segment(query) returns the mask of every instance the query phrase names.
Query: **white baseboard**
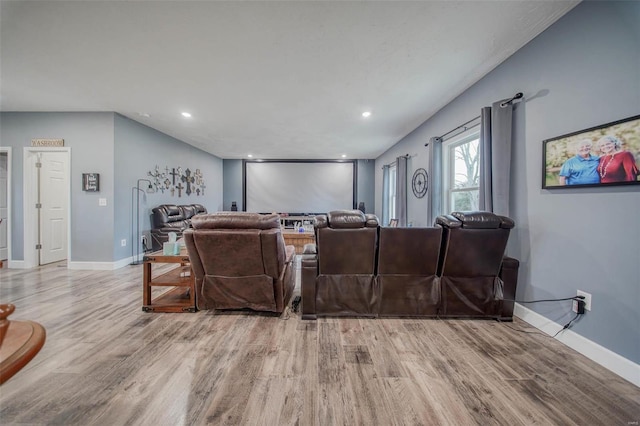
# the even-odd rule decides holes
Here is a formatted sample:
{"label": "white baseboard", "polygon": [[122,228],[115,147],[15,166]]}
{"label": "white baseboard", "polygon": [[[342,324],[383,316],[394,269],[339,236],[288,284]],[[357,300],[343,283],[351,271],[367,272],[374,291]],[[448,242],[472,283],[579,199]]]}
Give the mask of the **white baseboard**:
{"label": "white baseboard", "polygon": [[[77,262],[71,261],[67,262],[67,268],[75,270],[115,270],[129,265],[132,261],[132,257],[122,259],[115,262]],[[33,266],[29,266],[25,261],[11,260],[7,261],[9,269],[27,269],[37,267],[37,265]]]}
{"label": "white baseboard", "polygon": [[77,262],[69,261],[67,265],[68,269],[79,270],[113,270],[121,268],[130,264],[132,258],[127,258],[114,262]]}
{"label": "white baseboard", "polygon": [[[556,337],[555,339],[561,342],[597,363],[639,387],[640,387],[640,365],[635,363],[588,339],[570,330],[565,330]],[[523,306],[516,303],[514,309],[514,315],[545,333],[552,336],[564,327],[535,312]]]}
{"label": "white baseboard", "polygon": [[8,267],[8,268],[13,269],[27,269],[28,267],[25,261],[9,260],[7,261]]}

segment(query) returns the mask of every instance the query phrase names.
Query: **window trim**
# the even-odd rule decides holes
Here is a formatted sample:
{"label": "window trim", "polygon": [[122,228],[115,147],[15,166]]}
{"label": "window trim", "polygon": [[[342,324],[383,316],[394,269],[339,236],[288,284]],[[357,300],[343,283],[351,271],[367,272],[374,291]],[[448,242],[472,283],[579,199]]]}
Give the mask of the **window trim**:
{"label": "window trim", "polygon": [[397,189],[397,162],[389,165],[389,186],[388,191],[389,191],[387,199],[388,199],[388,206],[389,220],[396,218],[396,203],[395,203],[397,195],[396,191]]}
{"label": "window trim", "polygon": [[[480,131],[476,130],[474,131],[470,130],[461,134],[442,143],[442,202],[446,212],[451,212],[454,208],[452,204],[453,199],[452,195],[457,192],[467,192],[475,190],[479,190],[479,185],[472,187],[455,188],[455,176],[452,175],[452,170],[455,170],[455,156],[450,155],[456,147],[480,138]],[[478,146],[478,156],[482,155]],[[479,170],[479,184],[481,178]],[[479,162],[482,160],[479,157]]]}

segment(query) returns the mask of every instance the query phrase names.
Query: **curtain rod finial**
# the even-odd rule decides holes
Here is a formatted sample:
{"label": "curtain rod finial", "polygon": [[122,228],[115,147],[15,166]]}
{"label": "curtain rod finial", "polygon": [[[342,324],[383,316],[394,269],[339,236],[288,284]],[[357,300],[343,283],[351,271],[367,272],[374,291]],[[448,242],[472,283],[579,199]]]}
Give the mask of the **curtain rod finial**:
{"label": "curtain rod finial", "polygon": [[521,92],[517,92],[512,98],[501,103],[500,102],[500,107],[503,108],[504,108],[510,104],[513,103],[514,100],[523,98],[523,93]]}

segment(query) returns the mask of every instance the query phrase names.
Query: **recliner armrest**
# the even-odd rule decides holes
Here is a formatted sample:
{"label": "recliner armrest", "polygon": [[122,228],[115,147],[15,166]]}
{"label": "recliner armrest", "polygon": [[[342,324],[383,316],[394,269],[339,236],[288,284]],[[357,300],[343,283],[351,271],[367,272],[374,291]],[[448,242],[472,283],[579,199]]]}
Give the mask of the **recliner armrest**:
{"label": "recliner armrest", "polygon": [[317,254],[317,245],[314,243],[307,243],[306,245],[305,243],[303,250],[303,254]]}
{"label": "recliner armrest", "polygon": [[316,308],[316,280],[318,268],[318,260],[316,254],[303,254],[301,257],[301,288],[302,310],[302,319],[317,319]]}
{"label": "recliner armrest", "polygon": [[516,296],[516,294],[519,266],[519,262],[517,259],[505,256],[500,269],[499,276],[502,280],[504,284],[503,291],[503,296],[505,300],[502,301],[502,309],[500,315],[500,320],[505,321],[513,321],[514,300]]}
{"label": "recliner armrest", "polygon": [[285,245],[285,263],[291,263],[295,258],[296,253],[295,252],[295,247],[291,245],[287,245],[286,247]]}

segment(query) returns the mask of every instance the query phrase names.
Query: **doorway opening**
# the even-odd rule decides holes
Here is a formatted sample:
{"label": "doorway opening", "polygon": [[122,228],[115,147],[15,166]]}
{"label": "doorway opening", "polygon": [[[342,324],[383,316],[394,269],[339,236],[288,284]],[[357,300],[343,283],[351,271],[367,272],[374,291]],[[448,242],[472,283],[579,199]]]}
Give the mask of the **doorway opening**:
{"label": "doorway opening", "polygon": [[5,261],[12,259],[11,252],[11,174],[11,147],[0,147],[0,265]]}

